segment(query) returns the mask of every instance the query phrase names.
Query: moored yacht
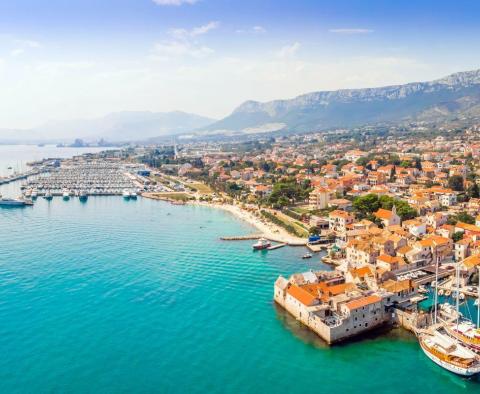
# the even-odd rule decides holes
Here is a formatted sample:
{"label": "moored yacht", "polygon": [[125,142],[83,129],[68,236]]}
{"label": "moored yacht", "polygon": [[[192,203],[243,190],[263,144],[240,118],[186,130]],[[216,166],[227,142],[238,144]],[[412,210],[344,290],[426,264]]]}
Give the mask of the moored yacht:
{"label": "moored yacht", "polygon": [[423,333],[419,334],[419,343],[425,355],[438,365],[453,373],[463,376],[471,376],[480,373],[480,362],[476,354],[466,347],[456,342],[456,340],[435,330],[433,333]]}
{"label": "moored yacht", "polygon": [[44,199],[48,200],[52,200],[53,198],[53,196],[51,192],[47,190],[44,196]]}
{"label": "moored yacht", "polygon": [[128,190],[124,190],[122,193],[124,199],[130,199],[130,192]]}
{"label": "moored yacht", "polygon": [[471,321],[464,319],[457,323],[451,323],[445,325],[445,329],[449,335],[458,340],[459,342],[475,352],[480,353],[480,329],[475,327],[475,326]]}
{"label": "moored yacht", "polygon": [[130,192],[130,198],[133,199],[137,199],[137,193],[135,191],[131,191],[133,192]]}
{"label": "moored yacht", "polygon": [[64,200],[69,200],[70,198],[70,191],[68,189],[64,189],[62,193],[62,195]]}
{"label": "moored yacht", "polygon": [[33,204],[32,200],[22,199],[0,198],[0,206],[19,207],[29,205],[33,205]]}

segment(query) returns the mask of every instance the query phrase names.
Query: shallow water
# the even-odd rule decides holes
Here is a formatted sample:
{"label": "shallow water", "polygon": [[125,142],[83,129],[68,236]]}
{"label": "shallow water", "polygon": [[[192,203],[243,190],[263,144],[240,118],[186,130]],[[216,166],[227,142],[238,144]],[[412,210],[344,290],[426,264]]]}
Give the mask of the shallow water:
{"label": "shallow water", "polygon": [[140,392],[191,393],[197,392],[240,393],[316,392],[385,393],[471,393],[480,391],[480,383],[462,379],[440,369],[423,355],[414,337],[402,330],[395,330],[331,348],[272,303],[273,283],[277,275],[324,267],[317,257],[303,261],[304,248],[287,248],[266,252],[252,252],[249,242],[223,242],[219,236],[247,234],[254,229],[224,211],[194,206],[174,206],[163,202],[144,199],[129,201],[113,197],[90,197],[85,204],[73,199],[67,202],[57,198],[50,203],[40,198],[33,208],[0,210],[0,392],[4,393],[57,392],[83,393]]}

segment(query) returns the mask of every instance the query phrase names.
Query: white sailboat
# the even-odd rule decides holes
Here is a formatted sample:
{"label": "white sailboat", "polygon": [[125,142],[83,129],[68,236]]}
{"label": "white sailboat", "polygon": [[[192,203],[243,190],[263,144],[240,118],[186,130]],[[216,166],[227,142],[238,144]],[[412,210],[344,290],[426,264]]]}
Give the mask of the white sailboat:
{"label": "white sailboat", "polygon": [[[478,305],[480,300],[480,282],[478,288],[478,298],[476,299],[477,307],[477,323],[476,328],[473,322],[465,318],[463,318],[459,312],[459,291],[457,291],[457,317],[455,323],[445,323],[445,329],[448,334],[457,340],[463,345],[467,347],[471,350],[480,354],[480,309]],[[459,289],[459,267],[457,270],[457,289]],[[480,274],[480,266],[479,269],[479,276]]]}
{"label": "white sailboat", "polygon": [[[428,330],[421,331],[418,335],[419,343],[426,356],[436,364],[449,371],[462,376],[471,376],[480,373],[480,359],[477,354],[461,343],[455,338],[447,335],[439,331],[438,320],[438,286],[436,286],[434,300],[434,325]],[[456,312],[457,325],[460,318],[459,307],[459,298],[457,297]],[[438,283],[438,272],[439,260],[437,257],[435,275],[436,283]],[[457,293],[459,293],[459,266],[457,264]]]}

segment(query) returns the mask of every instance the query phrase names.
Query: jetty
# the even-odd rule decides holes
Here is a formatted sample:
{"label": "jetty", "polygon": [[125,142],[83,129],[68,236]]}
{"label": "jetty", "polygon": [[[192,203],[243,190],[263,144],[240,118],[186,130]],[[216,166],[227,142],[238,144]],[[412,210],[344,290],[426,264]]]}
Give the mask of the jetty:
{"label": "jetty", "polygon": [[258,239],[262,237],[262,234],[249,234],[251,235],[237,236],[226,236],[220,237],[221,240],[228,241],[239,241],[250,240],[254,240]]}
{"label": "jetty", "polygon": [[287,246],[287,243],[278,243],[280,244],[273,245],[267,248],[267,250],[273,250],[281,248]]}

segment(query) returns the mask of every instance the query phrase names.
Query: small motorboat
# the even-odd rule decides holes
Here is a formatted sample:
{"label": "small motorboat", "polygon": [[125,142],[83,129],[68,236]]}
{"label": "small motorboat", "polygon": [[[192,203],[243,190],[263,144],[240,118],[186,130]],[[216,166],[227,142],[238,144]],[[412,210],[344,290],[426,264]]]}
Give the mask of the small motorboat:
{"label": "small motorboat", "polygon": [[260,238],[257,243],[253,244],[252,247],[255,250],[263,250],[269,248],[271,245],[270,241],[264,238]]}
{"label": "small motorboat", "polygon": [[309,259],[313,257],[313,255],[309,253],[307,253],[303,255],[302,258],[303,259]]}

